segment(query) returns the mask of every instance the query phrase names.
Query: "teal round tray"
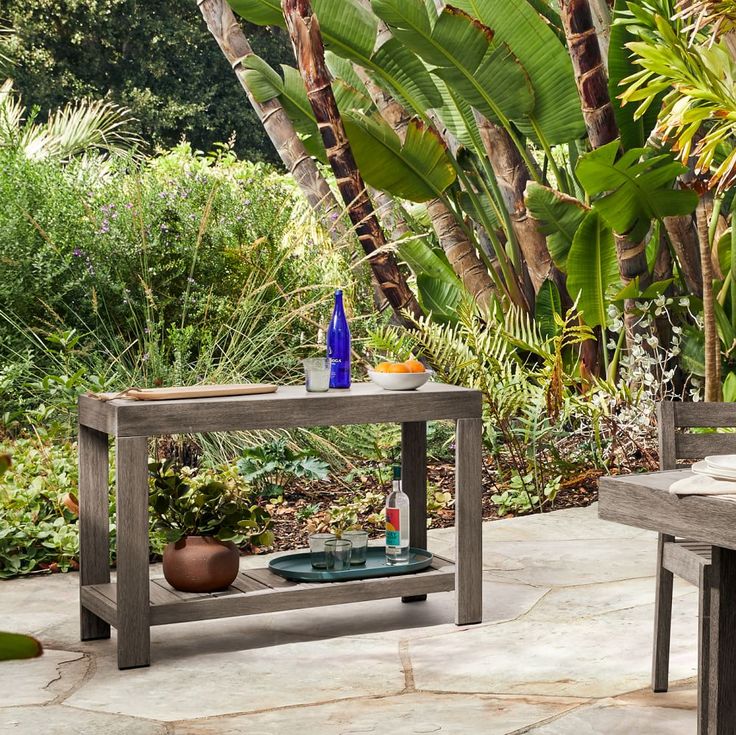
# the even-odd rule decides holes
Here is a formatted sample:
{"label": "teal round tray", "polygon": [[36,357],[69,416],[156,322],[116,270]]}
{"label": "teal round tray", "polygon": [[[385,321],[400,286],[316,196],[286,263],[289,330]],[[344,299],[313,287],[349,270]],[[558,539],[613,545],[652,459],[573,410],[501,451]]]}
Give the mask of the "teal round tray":
{"label": "teal round tray", "polygon": [[321,569],[315,569],[311,566],[310,553],[298,553],[281,556],[270,561],[269,568],[273,573],[290,580],[306,582],[334,582],[400,575],[418,572],[430,566],[433,559],[432,553],[423,549],[411,548],[408,562],[400,564],[390,565],[386,563],[385,547],[368,547],[365,565],[354,565],[349,569],[342,571],[332,571]]}

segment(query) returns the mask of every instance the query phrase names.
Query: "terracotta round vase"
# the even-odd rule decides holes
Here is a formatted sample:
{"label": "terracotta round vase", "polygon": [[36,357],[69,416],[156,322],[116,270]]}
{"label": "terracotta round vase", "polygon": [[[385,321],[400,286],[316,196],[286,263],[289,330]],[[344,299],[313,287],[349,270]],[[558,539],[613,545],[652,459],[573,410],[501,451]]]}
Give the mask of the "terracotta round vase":
{"label": "terracotta round vase", "polygon": [[239,551],[233,542],[221,542],[211,537],[189,536],[165,547],[163,555],[163,574],[168,583],[177,590],[188,592],[211,592],[227,588],[235,579],[239,570]]}

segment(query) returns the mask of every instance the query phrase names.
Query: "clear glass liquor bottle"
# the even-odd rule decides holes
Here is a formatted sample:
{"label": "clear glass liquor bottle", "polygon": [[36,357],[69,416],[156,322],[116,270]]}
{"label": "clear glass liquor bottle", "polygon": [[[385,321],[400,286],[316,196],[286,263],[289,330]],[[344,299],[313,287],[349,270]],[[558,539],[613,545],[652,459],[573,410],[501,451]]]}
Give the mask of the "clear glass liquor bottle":
{"label": "clear glass liquor bottle", "polygon": [[388,564],[394,564],[405,563],[409,561],[409,531],[410,503],[408,495],[403,492],[401,482],[401,467],[396,465],[393,469],[393,488],[386,501],[386,560]]}

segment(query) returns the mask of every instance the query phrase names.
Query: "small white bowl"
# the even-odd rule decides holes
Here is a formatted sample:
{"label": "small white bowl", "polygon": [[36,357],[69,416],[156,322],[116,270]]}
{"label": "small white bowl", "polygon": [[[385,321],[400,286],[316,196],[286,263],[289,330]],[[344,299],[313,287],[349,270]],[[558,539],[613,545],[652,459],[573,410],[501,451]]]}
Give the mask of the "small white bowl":
{"label": "small white bowl", "polygon": [[370,380],[386,390],[395,391],[401,391],[414,390],[426,384],[434,372],[427,370],[421,373],[386,373],[367,370]]}

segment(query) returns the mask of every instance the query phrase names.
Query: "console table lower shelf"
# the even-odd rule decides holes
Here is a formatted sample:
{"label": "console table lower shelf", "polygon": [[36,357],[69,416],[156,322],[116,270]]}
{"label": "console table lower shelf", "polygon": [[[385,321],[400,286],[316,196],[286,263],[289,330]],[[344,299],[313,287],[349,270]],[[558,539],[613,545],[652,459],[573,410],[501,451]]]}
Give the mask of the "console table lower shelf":
{"label": "console table lower shelf", "polygon": [[[172,588],[163,578],[150,580],[149,625],[158,625],[274,612],[397,597],[408,598],[455,590],[455,566],[452,561],[435,555],[432,564],[427,570],[405,575],[329,583],[295,583],[274,574],[267,568],[248,569],[241,571],[232,586],[220,592],[202,594],[181,592]],[[84,607],[117,629],[117,585],[112,583],[81,586],[81,602]]]}

